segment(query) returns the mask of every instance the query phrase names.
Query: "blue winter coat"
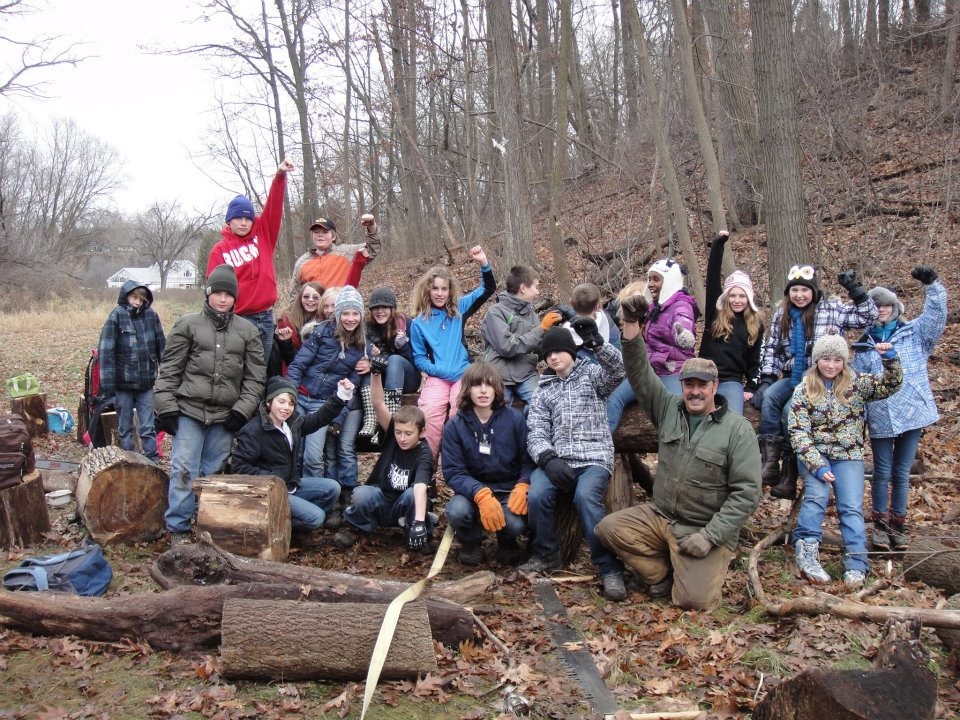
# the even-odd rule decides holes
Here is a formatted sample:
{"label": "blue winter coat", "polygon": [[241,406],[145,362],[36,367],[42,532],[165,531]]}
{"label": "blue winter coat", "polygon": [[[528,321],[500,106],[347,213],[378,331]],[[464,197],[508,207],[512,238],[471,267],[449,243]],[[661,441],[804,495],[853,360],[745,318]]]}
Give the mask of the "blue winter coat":
{"label": "blue winter coat", "polygon": [[[907,431],[925,427],[937,421],[939,416],[929,381],[927,366],[929,357],[944,331],[947,317],[947,296],[945,288],[939,281],[927,286],[923,312],[912,321],[899,321],[889,340],[893,345],[902,365],[903,381],[901,388],[888,398],[869,402],[866,408],[866,417],[870,436],[874,438],[890,438]],[[876,374],[882,371],[881,358],[873,348],[875,342],[868,332],[852,346],[857,351],[851,366],[859,372]]]}
{"label": "blue winter coat", "polygon": [[[522,413],[510,406],[504,406],[494,411],[488,422],[483,424],[473,410],[459,411],[444,427],[441,448],[441,465],[445,481],[456,493],[472,500],[475,494],[484,487],[488,487],[495,493],[510,492],[518,482],[528,482],[535,465],[527,452],[527,425]],[[490,446],[489,454],[480,453],[479,448],[482,441]]]}
{"label": "blue winter coat", "polygon": [[[160,361],[166,342],[161,322],[156,312],[152,309],[153,295],[147,286],[135,280],[127,280],[120,289],[117,306],[111,312],[101,331],[98,347],[100,370],[100,384],[104,396],[113,395],[117,390],[135,392],[149,390],[156,380]],[[144,288],[148,299],[146,304],[137,309],[127,302],[127,295],[139,287]]]}

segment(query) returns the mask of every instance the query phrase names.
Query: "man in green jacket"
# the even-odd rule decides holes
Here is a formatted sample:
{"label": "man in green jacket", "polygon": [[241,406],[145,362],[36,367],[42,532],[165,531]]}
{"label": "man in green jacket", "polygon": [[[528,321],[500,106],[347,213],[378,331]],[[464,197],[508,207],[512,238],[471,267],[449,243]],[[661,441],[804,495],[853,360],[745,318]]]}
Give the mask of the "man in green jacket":
{"label": "man in green jacket", "polygon": [[233,267],[222,263],[209,274],[205,289],[206,301],[201,312],[180,316],[168,337],[154,390],[155,422],[157,429],[174,436],[165,520],[174,546],[189,537],[197,502],[193,489],[193,480],[219,472],[229,455],[234,436],[257,410],[264,392],[266,369],[261,338],[256,326],[233,311],[238,292],[238,281]]}
{"label": "man in green jacket", "polygon": [[621,306],[624,325],[622,348],[627,377],[640,406],[649,416],[658,433],[658,463],[652,503],[619,511],[604,518],[596,528],[597,537],[632,569],[647,586],[650,596],[671,596],[673,604],[686,609],[711,610],[719,605],[723,582],[738,541],[740,528],[755,511],[761,495],[761,460],[755,432],[747,419],[729,411],[722,396],[718,395],[717,366],[710,360],[695,357],[685,362],[680,373],[682,393],[679,397],[667,391],[649,364],[647,349],[639,329],[647,310],[646,300],[638,296],[627,299]]}

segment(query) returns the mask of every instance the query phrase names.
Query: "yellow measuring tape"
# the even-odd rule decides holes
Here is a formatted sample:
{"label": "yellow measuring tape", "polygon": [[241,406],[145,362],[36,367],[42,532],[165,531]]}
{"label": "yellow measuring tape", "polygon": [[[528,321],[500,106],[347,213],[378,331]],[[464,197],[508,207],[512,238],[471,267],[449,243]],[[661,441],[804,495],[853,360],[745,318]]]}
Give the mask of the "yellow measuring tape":
{"label": "yellow measuring tape", "polygon": [[376,686],[391,644],[402,607],[408,602],[417,598],[425,588],[429,580],[438,574],[443,567],[453,541],[454,533],[452,528],[448,525],[428,573],[425,578],[412,585],[391,601],[384,616],[371,658],[365,683],[364,699],[360,719],[363,720],[371,702]]}

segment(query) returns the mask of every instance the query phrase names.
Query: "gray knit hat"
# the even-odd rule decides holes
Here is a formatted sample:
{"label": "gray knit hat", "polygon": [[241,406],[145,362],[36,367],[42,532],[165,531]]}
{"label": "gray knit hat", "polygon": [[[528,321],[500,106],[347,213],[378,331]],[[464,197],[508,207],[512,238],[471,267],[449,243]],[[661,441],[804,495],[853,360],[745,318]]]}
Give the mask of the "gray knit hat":
{"label": "gray knit hat", "polygon": [[371,292],[368,304],[369,308],[382,307],[397,308],[397,298],[395,293],[390,287],[377,287]]}
{"label": "gray knit hat", "polygon": [[296,402],[298,392],[297,389],[287,378],[279,376],[273,376],[267,381],[265,401],[268,403],[281,394],[291,394]]}
{"label": "gray knit hat", "polygon": [[815,363],[820,359],[826,357],[841,357],[845,362],[849,362],[849,346],[844,336],[840,334],[839,329],[835,326],[829,326],[825,334],[818,339],[814,344],[812,352],[812,362]]}
{"label": "gray knit hat", "polygon": [[881,306],[891,306],[893,310],[889,321],[897,320],[900,316],[904,309],[903,304],[892,290],[882,286],[878,286],[868,291],[868,295],[874,302],[878,308]]}
{"label": "gray knit hat", "polygon": [[222,291],[226,292],[236,299],[238,295],[238,283],[235,271],[232,266],[225,264],[216,266],[207,279],[205,293],[208,296],[215,292]]}
{"label": "gray knit hat", "polygon": [[347,285],[340,290],[336,300],[334,312],[336,321],[339,323],[342,312],[347,309],[354,309],[362,314],[364,310],[364,306],[362,296],[354,287]]}

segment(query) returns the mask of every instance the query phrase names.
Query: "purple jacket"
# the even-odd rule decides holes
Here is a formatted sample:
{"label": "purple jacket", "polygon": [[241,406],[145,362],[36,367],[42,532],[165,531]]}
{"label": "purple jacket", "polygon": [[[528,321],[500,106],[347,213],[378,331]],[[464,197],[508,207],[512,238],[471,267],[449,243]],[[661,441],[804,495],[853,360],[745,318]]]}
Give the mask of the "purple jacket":
{"label": "purple jacket", "polygon": [[694,356],[694,347],[680,348],[676,345],[674,324],[679,323],[696,337],[696,321],[700,312],[695,299],[684,290],[680,290],[667,299],[663,306],[652,306],[645,332],[645,338],[649,353],[650,364],[658,376],[666,376],[679,374],[683,363]]}

